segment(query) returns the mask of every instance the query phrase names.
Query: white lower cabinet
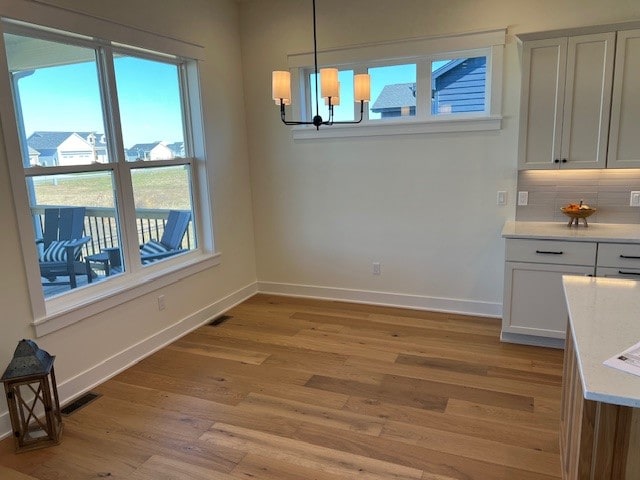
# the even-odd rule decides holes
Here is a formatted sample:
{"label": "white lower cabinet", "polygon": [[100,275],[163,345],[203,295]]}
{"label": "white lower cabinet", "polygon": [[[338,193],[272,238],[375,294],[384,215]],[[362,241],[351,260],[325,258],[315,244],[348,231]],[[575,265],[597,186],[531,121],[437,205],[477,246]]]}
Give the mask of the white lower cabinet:
{"label": "white lower cabinet", "polygon": [[625,278],[640,280],[640,245],[635,244],[599,243],[597,263],[596,275],[600,277]]}
{"label": "white lower cabinet", "polygon": [[565,339],[565,334],[568,314],[563,293],[562,280],[562,275],[566,274],[585,275],[594,275],[594,266],[573,266],[567,265],[506,262],[505,275],[505,295],[502,332],[551,338]]}
{"label": "white lower cabinet", "polygon": [[561,346],[560,342],[545,342],[544,339],[564,339],[568,317],[562,286],[562,274],[595,275],[597,244],[592,242],[579,242],[544,240],[508,239],[506,245],[505,282],[503,309],[502,340],[522,343],[547,344]]}

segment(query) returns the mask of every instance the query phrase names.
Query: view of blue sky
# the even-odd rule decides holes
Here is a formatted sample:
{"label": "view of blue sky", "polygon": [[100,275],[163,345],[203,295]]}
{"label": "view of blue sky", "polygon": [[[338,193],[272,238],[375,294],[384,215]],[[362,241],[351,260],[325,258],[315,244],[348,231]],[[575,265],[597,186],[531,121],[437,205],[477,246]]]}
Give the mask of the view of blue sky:
{"label": "view of blue sky", "polygon": [[[91,61],[73,64],[40,68],[35,69],[34,73],[19,80],[18,84],[26,133],[28,137],[33,131],[86,131],[105,132],[96,63]],[[126,148],[138,143],[148,143],[161,140],[170,143],[183,140],[182,118],[177,66],[133,57],[118,57],[115,61],[118,95],[124,144]]]}

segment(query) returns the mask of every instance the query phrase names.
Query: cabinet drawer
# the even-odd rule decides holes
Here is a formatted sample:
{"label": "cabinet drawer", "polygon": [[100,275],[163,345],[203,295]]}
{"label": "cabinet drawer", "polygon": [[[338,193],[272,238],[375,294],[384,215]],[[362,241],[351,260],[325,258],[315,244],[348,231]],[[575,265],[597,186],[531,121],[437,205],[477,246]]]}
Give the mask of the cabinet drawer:
{"label": "cabinet drawer", "polygon": [[640,269],[640,245],[636,244],[614,244],[603,243],[599,244],[597,266],[612,267],[632,268]]}
{"label": "cabinet drawer", "polygon": [[621,278],[625,278],[640,281],[640,268],[611,267],[602,267],[598,266],[596,269],[596,276],[598,277]]}
{"label": "cabinet drawer", "polygon": [[596,257],[596,244],[588,242],[554,241],[552,240],[531,240],[509,239],[506,242],[506,261],[574,265],[582,265],[591,266],[595,265]]}

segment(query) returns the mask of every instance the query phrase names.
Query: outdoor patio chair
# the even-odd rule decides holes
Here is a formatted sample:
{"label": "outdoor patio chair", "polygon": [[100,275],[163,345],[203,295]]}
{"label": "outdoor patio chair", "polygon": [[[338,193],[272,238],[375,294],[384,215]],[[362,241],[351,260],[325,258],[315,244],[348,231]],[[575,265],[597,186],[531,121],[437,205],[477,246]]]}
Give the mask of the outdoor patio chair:
{"label": "outdoor patio chair", "polygon": [[151,240],[140,246],[141,262],[144,265],[187,251],[187,249],[182,248],[182,241],[187,230],[191,217],[191,211],[174,210],[170,210],[165,226],[163,234],[160,241]]}
{"label": "outdoor patio chair", "polygon": [[[44,221],[43,238],[35,240],[37,244],[42,244],[43,249],[39,254],[40,275],[50,283],[43,282],[42,285],[69,285],[72,289],[77,287],[76,275],[87,274],[85,266],[81,259],[83,246],[91,240],[91,236],[84,236],[84,229],[85,207],[64,207],[60,208],[46,208],[44,214]],[[69,281],[56,281],[58,277],[68,277]],[[88,282],[92,281],[89,276]]]}

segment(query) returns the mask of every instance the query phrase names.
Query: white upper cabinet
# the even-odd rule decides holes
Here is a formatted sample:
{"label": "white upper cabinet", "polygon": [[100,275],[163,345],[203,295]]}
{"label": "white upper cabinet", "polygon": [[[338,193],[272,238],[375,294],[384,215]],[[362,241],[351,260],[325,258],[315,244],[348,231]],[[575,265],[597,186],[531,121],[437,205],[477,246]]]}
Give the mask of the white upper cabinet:
{"label": "white upper cabinet", "polygon": [[640,30],[628,30],[618,32],[611,112],[611,119],[607,168],[640,167]]}
{"label": "white upper cabinet", "polygon": [[616,33],[612,32],[540,40],[526,41],[523,46],[523,69],[520,117],[519,156],[519,169],[587,168],[605,168],[606,161]]}

